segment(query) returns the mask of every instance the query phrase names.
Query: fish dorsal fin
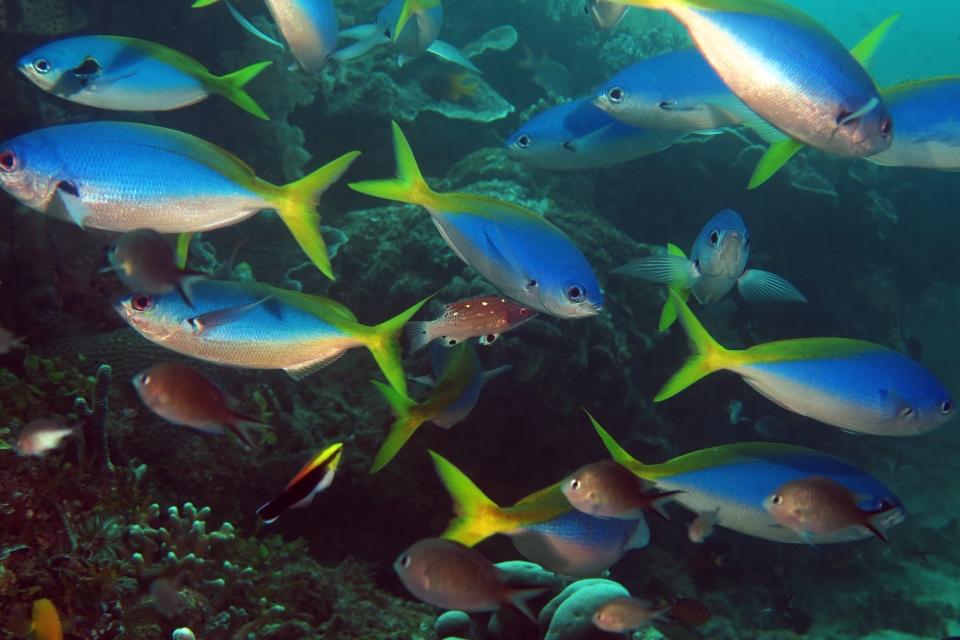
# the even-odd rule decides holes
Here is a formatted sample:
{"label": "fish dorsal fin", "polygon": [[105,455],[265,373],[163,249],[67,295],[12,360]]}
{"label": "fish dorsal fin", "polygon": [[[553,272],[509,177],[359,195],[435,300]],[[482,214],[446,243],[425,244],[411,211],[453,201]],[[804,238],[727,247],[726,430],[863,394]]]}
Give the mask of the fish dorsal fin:
{"label": "fish dorsal fin", "polygon": [[288,367],[284,369],[291,377],[298,381],[328,365],[340,358],[346,351],[346,349],[339,349],[326,352],[322,355],[312,360]]}
{"label": "fish dorsal fin", "polygon": [[875,53],[884,40],[893,24],[899,19],[900,13],[892,15],[872,30],[856,45],[850,51],[851,55],[868,71],[872,65]]}
{"label": "fish dorsal fin", "polygon": [[120,36],[103,36],[108,39],[122,44],[125,50],[135,52],[140,56],[149,58],[171,66],[197,77],[204,76],[211,76],[209,70],[202,64],[190,57],[174,49],[155,43],[138,39]]}
{"label": "fish dorsal fin", "polygon": [[325,309],[353,323],[359,323],[353,312],[341,303],[332,300],[324,297],[301,293],[298,295],[307,299],[310,303],[322,306]]}

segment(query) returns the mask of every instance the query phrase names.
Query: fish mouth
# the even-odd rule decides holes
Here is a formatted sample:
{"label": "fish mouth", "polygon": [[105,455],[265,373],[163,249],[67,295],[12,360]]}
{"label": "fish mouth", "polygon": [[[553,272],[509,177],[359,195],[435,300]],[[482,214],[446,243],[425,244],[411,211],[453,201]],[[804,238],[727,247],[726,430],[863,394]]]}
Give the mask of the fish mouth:
{"label": "fish mouth", "polygon": [[608,111],[611,106],[605,93],[600,95],[595,95],[590,103],[604,111]]}

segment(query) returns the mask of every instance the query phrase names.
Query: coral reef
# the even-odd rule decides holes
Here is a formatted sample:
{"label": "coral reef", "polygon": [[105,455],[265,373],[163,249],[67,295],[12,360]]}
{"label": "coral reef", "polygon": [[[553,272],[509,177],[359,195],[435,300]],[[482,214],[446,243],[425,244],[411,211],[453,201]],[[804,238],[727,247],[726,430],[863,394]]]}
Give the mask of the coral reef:
{"label": "coral reef", "polygon": [[93,407],[92,411],[84,398],[77,398],[75,405],[76,412],[81,422],[82,437],[80,451],[80,460],[84,470],[94,475],[113,474],[113,466],[110,460],[107,432],[107,420],[109,412],[109,398],[112,375],[112,368],[108,365],[101,365],[97,371],[92,399]]}

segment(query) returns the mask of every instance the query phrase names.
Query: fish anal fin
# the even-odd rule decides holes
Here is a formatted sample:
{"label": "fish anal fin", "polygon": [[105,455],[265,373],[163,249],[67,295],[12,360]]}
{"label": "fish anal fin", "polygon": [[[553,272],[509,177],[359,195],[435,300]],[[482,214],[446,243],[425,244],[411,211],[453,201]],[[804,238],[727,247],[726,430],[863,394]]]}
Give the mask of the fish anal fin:
{"label": "fish anal fin", "polygon": [[326,352],[318,358],[284,368],[284,370],[294,379],[298,381],[339,359],[346,351],[346,349],[339,349]]}
{"label": "fish anal fin", "polygon": [[796,302],[807,302],[807,300],[795,287],[782,277],[765,271],[754,269],[746,269],[737,280],[739,293],[749,302],[785,301]]}
{"label": "fish anal fin", "polygon": [[213,311],[189,318],[185,319],[184,322],[194,333],[199,334],[205,331],[221,326],[229,324],[238,320],[251,311],[271,299],[274,295],[270,295],[260,300],[247,304]]}
{"label": "fish anal fin", "polygon": [[754,189],[765,182],[782,166],[803,147],[803,143],[792,138],[787,139],[771,144],[758,163],[748,185],[748,189]]}

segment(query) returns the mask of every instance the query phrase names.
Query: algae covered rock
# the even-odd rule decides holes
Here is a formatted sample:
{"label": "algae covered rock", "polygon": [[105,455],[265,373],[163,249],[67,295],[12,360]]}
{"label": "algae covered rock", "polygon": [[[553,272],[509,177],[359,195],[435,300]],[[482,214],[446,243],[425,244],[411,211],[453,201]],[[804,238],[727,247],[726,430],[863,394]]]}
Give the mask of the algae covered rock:
{"label": "algae covered rock", "polygon": [[544,607],[539,616],[538,625],[545,640],[601,640],[607,638],[623,638],[622,634],[617,634],[600,631],[592,622],[592,616],[599,606],[616,597],[631,595],[624,587],[613,581],[602,579],[590,579],[574,582]]}

